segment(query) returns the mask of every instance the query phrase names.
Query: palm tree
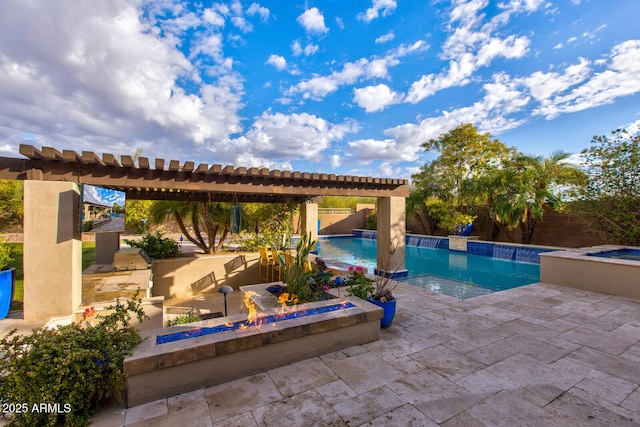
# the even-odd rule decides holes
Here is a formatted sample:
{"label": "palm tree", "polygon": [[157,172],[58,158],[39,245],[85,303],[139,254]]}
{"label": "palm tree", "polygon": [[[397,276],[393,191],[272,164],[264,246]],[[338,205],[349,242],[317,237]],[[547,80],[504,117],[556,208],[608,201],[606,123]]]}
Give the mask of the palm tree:
{"label": "palm tree", "polygon": [[[221,203],[193,202],[165,201],[158,201],[151,207],[151,219],[153,223],[158,224],[164,221],[167,217],[171,217],[175,219],[182,233],[186,239],[208,254],[214,253],[221,247],[229,232],[229,210]],[[217,245],[215,244],[217,235],[221,231],[221,236]],[[191,227],[187,227],[186,221],[190,222]],[[206,235],[206,240],[203,234],[203,228]]]}
{"label": "palm tree", "polygon": [[[531,243],[537,222],[542,220],[543,214],[543,207],[547,205],[555,209],[562,203],[557,193],[559,186],[572,182],[579,172],[574,166],[566,162],[570,154],[560,151],[556,151],[546,158],[530,156],[519,154],[500,171],[500,178],[505,190],[496,196],[490,209],[493,216],[499,223],[504,224],[511,228],[518,227],[521,233],[521,242],[527,244]],[[508,234],[512,241],[512,237]]]}

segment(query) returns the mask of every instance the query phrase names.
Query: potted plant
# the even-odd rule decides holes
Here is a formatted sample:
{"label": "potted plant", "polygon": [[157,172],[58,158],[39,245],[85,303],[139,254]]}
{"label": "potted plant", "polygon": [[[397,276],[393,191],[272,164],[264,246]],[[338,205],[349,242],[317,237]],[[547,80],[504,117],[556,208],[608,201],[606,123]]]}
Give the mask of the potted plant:
{"label": "potted plant", "polygon": [[288,305],[293,304],[317,301],[328,297],[327,290],[329,289],[328,280],[332,274],[328,273],[314,271],[308,258],[310,253],[316,245],[316,241],[312,240],[310,232],[308,235],[303,235],[297,243],[295,256],[283,255],[276,250],[276,246],[272,242],[271,246],[278,255],[278,261],[283,271],[283,277],[285,288],[284,292],[281,296],[283,302],[287,303]]}
{"label": "potted plant", "polygon": [[393,293],[398,284],[393,278],[399,268],[393,257],[397,249],[397,245],[393,240],[390,245],[389,249],[381,261],[378,266],[378,270],[374,284],[374,292],[366,299],[370,302],[383,308],[383,316],[381,320],[381,327],[385,328],[390,326],[395,316],[396,308],[396,299]]}
{"label": "potted plant", "polygon": [[0,237],[0,319],[4,319],[8,314],[12,303],[15,286],[15,268],[8,266],[13,260],[10,248],[4,241],[4,239]]}
{"label": "potted plant", "polygon": [[347,286],[346,292],[350,296],[355,296],[366,300],[375,290],[371,280],[365,277],[363,267],[350,267],[351,276],[343,280],[343,284]]}

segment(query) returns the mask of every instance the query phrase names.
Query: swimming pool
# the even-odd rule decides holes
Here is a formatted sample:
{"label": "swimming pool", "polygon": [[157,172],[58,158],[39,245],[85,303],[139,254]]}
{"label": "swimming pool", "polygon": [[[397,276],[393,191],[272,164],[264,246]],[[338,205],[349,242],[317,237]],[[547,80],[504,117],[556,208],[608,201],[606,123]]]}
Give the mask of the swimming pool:
{"label": "swimming pool", "polygon": [[[402,280],[408,284],[448,295],[460,299],[464,299],[538,282],[540,275],[540,265],[532,262],[523,262],[443,249],[406,245],[406,268],[408,272],[408,278]],[[376,239],[358,238],[330,238],[319,241],[319,257],[336,260],[354,265],[360,265],[372,272],[376,265]]]}

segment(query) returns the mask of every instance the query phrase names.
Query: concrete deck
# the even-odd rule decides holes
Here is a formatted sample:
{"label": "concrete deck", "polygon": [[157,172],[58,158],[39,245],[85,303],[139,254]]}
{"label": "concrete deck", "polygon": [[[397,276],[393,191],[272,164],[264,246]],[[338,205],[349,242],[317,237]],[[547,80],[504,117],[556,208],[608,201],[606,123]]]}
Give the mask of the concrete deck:
{"label": "concrete deck", "polygon": [[404,285],[397,288],[398,310],[393,326],[381,332],[381,340],[316,357],[231,382],[156,401],[128,409],[116,404],[105,405],[93,419],[93,426],[154,426],[161,425],[236,426],[356,426],[363,425],[386,426],[533,426],[640,425],[640,301],[546,284],[535,284],[462,301]]}

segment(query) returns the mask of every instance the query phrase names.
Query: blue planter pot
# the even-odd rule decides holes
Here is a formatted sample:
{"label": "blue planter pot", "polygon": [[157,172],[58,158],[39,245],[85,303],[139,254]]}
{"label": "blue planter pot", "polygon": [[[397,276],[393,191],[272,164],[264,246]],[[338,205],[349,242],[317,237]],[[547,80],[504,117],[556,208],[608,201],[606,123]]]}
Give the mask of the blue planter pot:
{"label": "blue planter pot", "polygon": [[0,271],[0,319],[6,318],[10,309],[12,303],[15,285],[15,268],[8,268]]}
{"label": "blue planter pot", "polygon": [[382,308],[383,310],[383,316],[381,320],[381,327],[386,328],[390,326],[392,322],[395,315],[396,307],[396,301],[395,297],[392,301],[383,302],[369,298],[367,298],[367,302],[368,301]]}
{"label": "blue planter pot", "polygon": [[456,234],[460,236],[470,236],[471,233],[473,229],[473,224],[468,224],[456,227]]}

